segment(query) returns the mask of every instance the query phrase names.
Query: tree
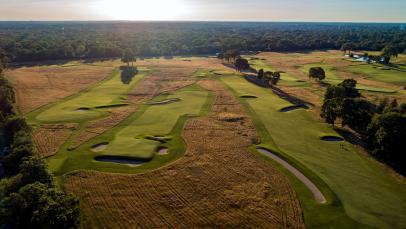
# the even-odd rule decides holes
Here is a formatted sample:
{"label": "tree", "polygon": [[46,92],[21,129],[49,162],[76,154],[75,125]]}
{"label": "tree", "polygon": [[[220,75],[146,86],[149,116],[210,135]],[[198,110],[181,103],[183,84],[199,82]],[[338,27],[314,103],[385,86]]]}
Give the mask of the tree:
{"label": "tree", "polygon": [[20,172],[22,175],[21,181],[23,185],[35,183],[37,181],[42,183],[43,184],[52,185],[53,183],[53,178],[47,167],[46,161],[39,156],[30,156],[32,157],[25,158],[25,159],[20,166]]}
{"label": "tree", "polygon": [[369,125],[367,129],[367,140],[369,148],[373,151],[373,153],[384,159],[391,161],[391,162],[404,167],[406,164],[406,154],[403,152],[406,147],[406,117],[399,113],[395,112],[389,112],[391,113],[378,114],[373,117],[372,121]]}
{"label": "tree", "polygon": [[7,226],[7,228],[31,228],[35,229],[46,228],[75,228],[78,226],[80,210],[79,205],[79,201],[71,195],[67,195],[54,188],[50,188],[46,185],[39,182],[27,185],[21,188],[18,192],[10,194],[10,196],[6,197],[1,201],[0,208],[0,223]]}
{"label": "tree", "polygon": [[342,50],[345,54],[348,50],[349,54],[350,54],[353,49],[353,44],[351,43],[344,43],[341,47],[341,52]]}
{"label": "tree", "polygon": [[271,81],[271,85],[277,85],[278,81],[279,82],[281,74],[280,76],[280,72],[274,72],[272,75]]}
{"label": "tree", "polygon": [[345,95],[346,97],[355,98],[360,96],[361,95],[356,87],[357,83],[357,81],[353,79],[346,79],[341,83],[337,85],[345,89]]}
{"label": "tree", "polygon": [[239,58],[235,60],[235,66],[238,71],[240,71],[245,70],[250,68],[250,67],[249,63],[247,59]]}
{"label": "tree", "polygon": [[130,62],[131,64],[131,66],[134,67],[134,62],[136,62],[136,59],[134,53],[129,49],[128,49],[124,51],[121,58],[121,61],[127,64],[127,67],[130,67]]}
{"label": "tree", "polygon": [[341,111],[341,100],[337,99],[328,99],[323,103],[321,111],[321,117],[324,118],[327,123],[332,125],[334,126],[337,118],[340,117]]}
{"label": "tree", "polygon": [[384,59],[384,63],[389,64],[390,62],[391,57],[398,57],[399,51],[397,47],[393,45],[386,45],[382,51],[382,53],[381,55]]}
{"label": "tree", "polygon": [[309,78],[314,78],[320,80],[326,79],[324,78],[326,77],[324,69],[320,67],[311,67],[309,70]]}
{"label": "tree", "polygon": [[264,71],[265,70],[261,69],[258,71],[257,78],[259,79],[263,79],[264,77]]}
{"label": "tree", "polygon": [[371,121],[372,118],[375,112],[375,106],[367,100],[359,99],[345,98],[342,104],[340,114],[341,112],[342,124],[343,126],[347,125],[353,129],[357,130],[358,132],[362,132],[366,131],[367,127]]}

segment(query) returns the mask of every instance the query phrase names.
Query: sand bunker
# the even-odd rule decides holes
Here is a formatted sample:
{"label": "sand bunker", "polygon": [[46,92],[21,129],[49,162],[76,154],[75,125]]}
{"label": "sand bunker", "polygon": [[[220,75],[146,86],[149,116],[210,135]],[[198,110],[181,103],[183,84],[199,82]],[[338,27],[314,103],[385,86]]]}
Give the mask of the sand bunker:
{"label": "sand bunker", "polygon": [[168,99],[156,102],[147,103],[150,105],[160,105],[167,104],[180,101],[180,99],[178,98],[171,98],[173,99]]}
{"label": "sand bunker", "polygon": [[106,149],[109,143],[107,142],[102,142],[104,143],[100,143],[92,146],[91,149],[94,152],[98,152],[102,151]]}
{"label": "sand bunker", "polygon": [[144,159],[132,158],[133,157],[115,156],[99,156],[94,158],[96,159],[94,160],[101,162],[109,162],[122,164],[133,165],[137,166],[140,165],[147,163],[148,161]]}
{"label": "sand bunker", "polygon": [[269,150],[265,148],[257,148],[258,151],[263,154],[270,157],[288,170],[296,177],[304,183],[308,189],[312,192],[315,199],[317,201],[320,203],[325,203],[326,201],[325,197],[324,196],[314,183],[310,180],[302,173],[286,161]]}
{"label": "sand bunker", "polygon": [[241,98],[250,99],[255,99],[259,97],[252,95],[243,95],[239,97]]}
{"label": "sand bunker", "polygon": [[160,148],[159,147],[157,154],[160,155],[167,155],[169,152],[168,148],[164,147]]}
{"label": "sand bunker", "polygon": [[322,138],[321,136],[321,140],[326,141],[339,142],[344,141],[344,139],[340,137],[336,136],[323,136]]}
{"label": "sand bunker", "polygon": [[299,109],[308,109],[308,106],[303,104],[298,104],[300,105],[296,105],[287,107],[281,109],[280,112],[287,112]]}
{"label": "sand bunker", "polygon": [[91,109],[87,107],[79,107],[81,108],[77,108],[76,111],[81,112],[89,111]]}

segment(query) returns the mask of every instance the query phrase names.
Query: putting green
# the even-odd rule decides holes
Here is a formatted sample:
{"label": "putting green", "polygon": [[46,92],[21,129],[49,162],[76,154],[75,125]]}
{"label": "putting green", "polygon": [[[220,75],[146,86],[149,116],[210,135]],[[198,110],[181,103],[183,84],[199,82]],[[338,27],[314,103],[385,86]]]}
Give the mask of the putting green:
{"label": "putting green", "polygon": [[363,224],[381,228],[398,228],[406,225],[406,189],[389,175],[374,161],[360,154],[354,146],[347,142],[328,142],[320,140],[320,137],[328,135],[334,136],[338,134],[330,126],[315,118],[305,110],[301,109],[285,113],[278,110],[291,104],[275,95],[271,90],[256,86],[237,76],[225,76],[220,79],[239,95],[254,95],[259,98],[246,101],[255,116],[254,119],[259,119],[272,138],[264,144],[272,145],[288,156],[296,160],[319,176],[336,194],[342,202],[347,213],[351,218]]}
{"label": "putting green", "polygon": [[79,121],[97,118],[103,115],[103,111],[97,109],[97,107],[101,107],[123,103],[119,99],[120,96],[132,88],[137,82],[143,78],[148,71],[145,69],[141,68],[139,73],[133,78],[129,84],[122,83],[119,70],[115,70],[110,78],[93,87],[87,91],[78,94],[77,96],[52,106],[48,109],[41,112],[34,117],[36,121],[52,123],[53,122],[77,122]]}

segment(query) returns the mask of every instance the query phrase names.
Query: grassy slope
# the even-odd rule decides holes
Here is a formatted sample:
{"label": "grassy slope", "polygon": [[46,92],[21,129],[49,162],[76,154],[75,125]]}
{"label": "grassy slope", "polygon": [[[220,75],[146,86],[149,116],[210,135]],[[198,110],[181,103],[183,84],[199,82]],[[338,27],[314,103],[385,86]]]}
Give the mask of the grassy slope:
{"label": "grassy slope", "polygon": [[[355,147],[348,143],[326,142],[319,140],[320,136],[326,134],[337,135],[329,126],[314,118],[304,110],[299,110],[281,114],[278,109],[291,105],[273,94],[270,90],[261,88],[249,83],[240,77],[228,76],[221,79],[239,95],[256,95],[259,99],[247,100],[252,113],[262,122],[266,131],[270,133],[272,139],[264,139],[265,144],[281,150],[285,156],[289,157],[305,166],[320,177],[337,195],[343,204],[348,215],[353,219],[361,223],[384,228],[402,227],[406,225],[406,196],[405,187],[398,184],[394,179],[390,177],[374,162],[360,155]],[[321,224],[323,219],[319,219]],[[348,222],[347,226],[352,224]],[[340,223],[339,219],[336,223]]]}
{"label": "grassy slope", "polygon": [[[181,136],[184,124],[187,119],[183,114],[193,114],[204,115],[209,108],[212,101],[212,97],[210,93],[196,86],[190,86],[173,93],[170,97],[183,98],[180,102],[156,106],[145,104],[140,107],[135,113],[118,125],[100,136],[86,143],[73,151],[68,151],[69,141],[64,145],[58,154],[48,159],[50,167],[57,176],[62,175],[76,170],[85,169],[92,169],[106,172],[129,173],[140,173],[157,168],[178,158],[185,152],[185,146]],[[114,163],[98,162],[93,158],[104,154],[112,155],[123,155],[137,157],[153,157],[151,161],[141,166],[135,167]],[[132,152],[134,145],[133,143],[128,144],[121,141],[131,141],[131,137],[137,143],[135,136],[156,134],[172,136],[172,140],[165,144],[149,141],[141,142],[141,151]],[[101,142],[112,142],[111,147],[108,147],[105,152],[93,152],[90,150],[92,146]],[[169,155],[155,155],[158,146],[164,146],[169,148]],[[164,95],[153,99],[157,101],[162,100]],[[163,121],[162,117],[171,117]],[[115,151],[120,149],[124,150],[119,152]]]}
{"label": "grassy slope", "polygon": [[[130,84],[123,84],[120,78],[120,71],[116,70],[113,72],[112,76],[100,83],[96,86],[83,93],[81,93],[77,96],[59,103],[55,104],[47,109],[36,112],[34,117],[35,121],[44,122],[76,122],[82,120],[93,119],[102,116],[103,112],[94,107],[123,103],[119,100],[119,96],[132,88],[146,74],[146,69],[141,69],[140,73],[134,77]],[[78,108],[91,108],[91,110],[81,111],[77,111]]]}
{"label": "grassy slope", "polygon": [[406,68],[404,67],[395,68],[379,64],[369,64],[361,63],[363,64],[352,65],[345,68],[344,69],[344,70],[367,76],[368,78],[369,79],[383,82],[390,83],[402,86],[406,86]]}

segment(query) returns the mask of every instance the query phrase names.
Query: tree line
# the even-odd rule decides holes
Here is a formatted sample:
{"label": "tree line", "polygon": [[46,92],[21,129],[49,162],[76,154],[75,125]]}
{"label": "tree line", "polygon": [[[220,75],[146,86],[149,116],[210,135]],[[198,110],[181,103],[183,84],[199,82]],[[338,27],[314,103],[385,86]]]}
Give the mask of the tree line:
{"label": "tree line", "polygon": [[0,129],[5,135],[6,151],[4,156],[1,161],[1,166],[4,173],[0,182],[0,228],[77,228],[80,214],[79,202],[77,198],[70,194],[66,194],[57,188],[53,176],[48,169],[46,161],[37,153],[31,134],[31,128],[27,123],[24,118],[18,115],[14,106],[15,100],[15,95],[12,86],[1,73],[6,65],[7,58],[0,58]]}
{"label": "tree line", "polygon": [[345,43],[348,49],[355,50],[381,50],[388,44],[394,44],[401,53],[406,47],[406,31],[401,29],[400,24],[356,24],[334,23],[253,23],[209,22],[71,22],[0,22],[0,48],[4,50],[12,61],[28,61],[103,58],[121,57],[121,50],[130,49],[139,56],[207,55],[229,50],[254,51],[293,51],[323,49],[341,49]]}
{"label": "tree line", "polygon": [[341,121],[341,126],[348,126],[362,136],[366,143],[366,147],[374,156],[388,164],[400,172],[406,174],[406,154],[404,149],[406,148],[406,103],[399,104],[395,99],[391,101],[385,99],[376,104],[362,98],[360,92],[356,89],[357,81],[353,79],[345,79],[341,84],[328,86],[324,96],[324,100],[321,112],[321,117],[328,123],[334,126],[337,121]]}

